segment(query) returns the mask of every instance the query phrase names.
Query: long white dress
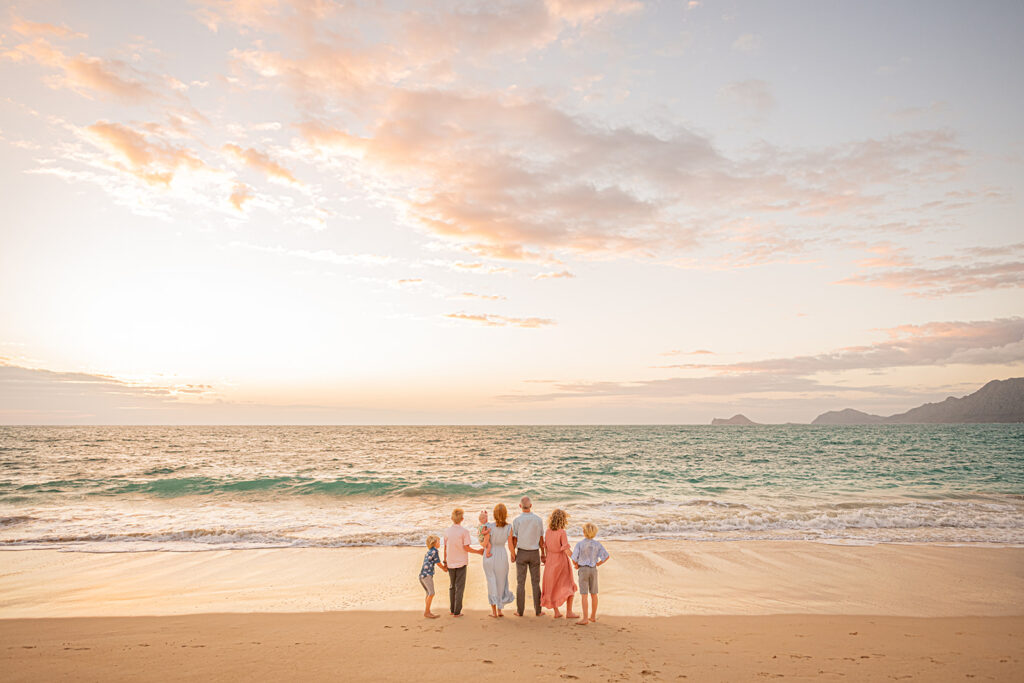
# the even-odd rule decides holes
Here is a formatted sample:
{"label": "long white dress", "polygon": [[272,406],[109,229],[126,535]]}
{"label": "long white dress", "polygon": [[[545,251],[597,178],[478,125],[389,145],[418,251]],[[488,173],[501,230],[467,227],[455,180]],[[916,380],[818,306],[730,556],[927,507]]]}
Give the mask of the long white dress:
{"label": "long white dress", "polygon": [[490,529],[492,557],[488,557],[484,554],[482,564],[487,583],[489,604],[494,605],[499,609],[513,602],[515,598],[509,587],[509,561],[507,551],[507,541],[512,528],[510,523],[503,527],[498,527],[492,522],[487,525]]}

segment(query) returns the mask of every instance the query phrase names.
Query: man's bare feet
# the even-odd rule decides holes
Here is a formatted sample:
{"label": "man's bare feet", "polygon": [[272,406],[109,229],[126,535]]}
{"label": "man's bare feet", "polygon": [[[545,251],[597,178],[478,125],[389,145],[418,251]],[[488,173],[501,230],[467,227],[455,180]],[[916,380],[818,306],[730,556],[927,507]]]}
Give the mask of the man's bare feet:
{"label": "man's bare feet", "polygon": [[440,615],[430,612],[425,612],[423,617],[433,619],[439,618]]}
{"label": "man's bare feet", "polygon": [[462,616],[464,616],[460,613],[456,614],[453,614],[452,616],[457,618]]}
{"label": "man's bare feet", "polygon": [[524,615],[521,613],[517,612],[515,613],[517,617],[521,617]]}
{"label": "man's bare feet", "polygon": [[587,625],[589,624],[589,620],[587,618],[583,617],[576,622],[576,625]]}

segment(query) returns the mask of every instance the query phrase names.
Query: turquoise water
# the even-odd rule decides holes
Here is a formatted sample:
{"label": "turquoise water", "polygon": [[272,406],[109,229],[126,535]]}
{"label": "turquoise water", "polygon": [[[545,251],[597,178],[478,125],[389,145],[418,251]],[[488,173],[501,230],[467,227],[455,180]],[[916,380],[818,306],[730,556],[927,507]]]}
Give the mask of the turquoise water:
{"label": "turquoise water", "polygon": [[515,427],[0,427],[0,546],[11,548],[50,547],[85,550],[190,550],[235,547],[322,546],[419,543],[425,534],[443,527],[452,507],[459,505],[474,513],[502,501],[512,509],[521,494],[531,494],[542,514],[556,506],[567,508],[575,525],[594,520],[605,539],[676,538],[693,540],[800,539],[840,542],[1024,543],[1024,425],[890,425],[823,427],[793,425],[748,427],[659,426]]}

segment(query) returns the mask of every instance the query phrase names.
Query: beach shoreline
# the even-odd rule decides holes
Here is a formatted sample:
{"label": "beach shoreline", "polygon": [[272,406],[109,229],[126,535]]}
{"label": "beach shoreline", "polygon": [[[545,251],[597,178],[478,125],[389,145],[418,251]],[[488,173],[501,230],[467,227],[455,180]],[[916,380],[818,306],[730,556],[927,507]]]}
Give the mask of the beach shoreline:
{"label": "beach shoreline", "polygon": [[[613,559],[601,569],[601,613],[616,616],[815,614],[868,614],[915,617],[1024,615],[1024,548],[932,545],[837,545],[803,541],[696,542],[678,541],[610,542],[606,545]],[[426,548],[365,546],[346,548],[297,548],[185,552],[86,553],[51,550],[25,550],[0,553],[0,618],[168,615],[230,612],[421,611],[423,592],[416,577]],[[487,611],[486,587],[478,556],[470,560],[465,601],[466,610]],[[447,576],[438,569],[436,609],[447,610]]]}
{"label": "beach shoreline", "polygon": [[423,594],[415,578],[425,549],[404,547],[242,550],[195,552],[88,553],[41,550],[0,552],[0,649],[6,680],[33,682],[69,678],[77,680],[450,680],[453,665],[466,680],[755,680],[759,678],[877,680],[889,678],[1020,680],[1024,667],[1024,548],[914,545],[832,545],[809,542],[709,542],[647,541],[606,543],[613,559],[600,569],[602,589],[598,623],[580,627],[561,619],[514,616],[511,604],[504,619],[488,618],[483,574],[477,556],[470,561],[464,617],[456,620],[447,614],[447,578],[437,571],[436,620],[422,618]]}

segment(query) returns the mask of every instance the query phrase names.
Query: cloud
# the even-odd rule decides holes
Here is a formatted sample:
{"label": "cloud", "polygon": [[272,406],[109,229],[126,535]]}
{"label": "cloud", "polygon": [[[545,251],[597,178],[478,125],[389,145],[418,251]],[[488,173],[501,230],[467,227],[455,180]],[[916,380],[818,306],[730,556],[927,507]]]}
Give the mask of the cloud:
{"label": "cloud", "polygon": [[[731,403],[745,396],[756,395],[771,396],[772,401],[794,401],[806,404],[813,411],[823,398],[855,395],[871,402],[887,396],[885,405],[889,407],[892,397],[934,396],[935,388],[925,391],[881,385],[864,385],[842,381],[826,383],[814,377],[821,373],[841,373],[847,371],[962,364],[971,365],[1015,365],[1024,363],[1024,317],[972,322],[936,322],[919,325],[904,325],[882,330],[887,339],[871,345],[849,347],[822,354],[726,364],[695,363],[660,367],[698,372],[713,372],[702,376],[633,381],[603,381],[553,382],[552,391],[536,394],[519,393],[497,396],[502,402],[525,403],[554,401],[566,399],[646,399],[652,401],[679,399],[691,404],[700,397],[728,397]],[[686,354],[711,354],[706,349]],[[684,355],[680,350],[662,355]]]}
{"label": "cloud", "polygon": [[238,212],[243,212],[245,203],[255,198],[251,188],[244,184],[239,183],[235,185],[229,198],[229,202]]}
{"label": "cloud", "polygon": [[481,294],[470,292],[463,292],[452,298],[467,299],[475,299],[493,301],[498,301],[507,300],[507,297],[500,295],[493,295]]}
{"label": "cloud", "polygon": [[955,261],[953,265],[929,266],[916,265],[904,250],[886,245],[873,248],[881,257],[859,261],[861,272],[839,280],[838,284],[878,287],[903,291],[913,296],[930,298],[1000,289],[1015,289],[1024,287],[1024,251],[1024,242],[1000,247],[979,247],[963,249],[955,255],[933,259],[934,262]]}
{"label": "cloud", "polygon": [[150,140],[145,133],[121,124],[101,121],[85,128],[86,135],[94,144],[110,153],[109,163],[116,169],[127,172],[150,186],[169,186],[179,168],[201,168],[204,164],[186,148],[172,145],[168,143]]}
{"label": "cloud", "polygon": [[362,424],[381,420],[382,411],[341,406],[281,405],[236,402],[223,400],[212,386],[204,384],[180,383],[149,384],[131,382],[105,375],[76,372],[62,372],[45,369],[17,366],[0,362],[0,424],[109,424],[117,425],[188,424],[222,425],[227,424]]}
{"label": "cloud", "polygon": [[240,147],[230,143],[223,146],[224,150],[246,165],[265,174],[268,179],[282,181],[295,185],[301,184],[288,169],[272,159],[266,154],[253,149]]}
{"label": "cloud", "polygon": [[60,372],[0,364],[0,422],[8,423],[33,422],[40,416],[45,416],[51,420],[79,419],[113,413],[127,415],[140,410],[158,410],[176,401],[179,394],[205,394],[210,388],[204,385],[154,386],[130,383],[108,376],[76,372]]}
{"label": "cloud", "polygon": [[661,353],[660,355],[665,356],[694,355],[716,355],[712,351],[704,349],[697,349],[699,350],[689,351],[673,350],[666,352]]}
{"label": "cloud", "polygon": [[851,392],[863,390],[859,388],[823,384],[809,378],[765,375],[753,378],[737,376],[659,379],[631,382],[613,382],[607,381],[563,383],[556,384],[553,391],[540,394],[507,394],[496,397],[502,401],[523,403],[569,399],[643,397],[652,399],[691,398],[699,396],[740,396],[748,394],[810,392]]}
{"label": "cloud", "polygon": [[92,56],[81,53],[75,56],[67,55],[44,38],[38,36],[30,42],[17,45],[3,53],[4,58],[14,61],[31,60],[41,65],[60,72],[46,81],[48,85],[55,88],[66,88],[90,98],[96,93],[113,96],[131,102],[139,102],[157,97],[157,92],[147,83],[145,78],[125,62]]}
{"label": "cloud", "polygon": [[498,315],[484,314],[451,313],[444,315],[444,318],[480,324],[493,327],[509,327],[536,328],[555,325],[555,321],[550,319],[535,317],[521,318]]}
{"label": "cloud", "polygon": [[535,275],[533,279],[539,280],[548,279],[576,278],[576,275],[567,270],[561,271],[543,272]]}
{"label": "cloud", "polygon": [[1024,362],[1024,318],[1012,317],[985,321],[957,322],[935,322],[918,325],[904,325],[883,330],[888,339],[873,344],[843,348],[827,353],[724,364],[693,364],[661,366],[668,369],[707,370],[730,375],[762,374],[775,375],[808,376],[825,372],[924,366],[1017,364]]}
{"label": "cloud", "polygon": [[758,49],[761,44],[761,39],[759,35],[748,33],[740,36],[733,42],[732,47],[734,50],[742,52],[752,52]]}
{"label": "cloud", "polygon": [[16,17],[12,20],[10,27],[16,33],[29,37],[50,37],[58,39],[82,39],[88,37],[84,34],[75,32],[63,25],[57,25],[30,21]]}

